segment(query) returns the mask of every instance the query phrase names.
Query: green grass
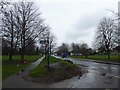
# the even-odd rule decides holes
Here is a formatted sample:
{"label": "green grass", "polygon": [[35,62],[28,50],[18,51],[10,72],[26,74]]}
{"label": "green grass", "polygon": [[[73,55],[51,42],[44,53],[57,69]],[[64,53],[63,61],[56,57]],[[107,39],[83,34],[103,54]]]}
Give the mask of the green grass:
{"label": "green grass", "polygon": [[[75,71],[76,69],[77,71],[77,66],[74,64],[70,63],[67,61],[53,57],[51,55],[50,60],[50,64],[58,62],[64,63],[64,66],[58,70],[57,68],[50,67],[49,70],[51,71],[48,71],[47,67],[44,66],[47,65],[47,59],[45,59],[34,69],[29,73],[31,77],[38,78],[47,78],[46,82],[47,81],[50,81],[48,80],[52,81],[54,79],[55,81],[55,78],[57,82],[58,81],[66,78],[65,75],[68,77],[68,75],[73,75]],[[45,80],[46,79],[42,80],[45,81]]]}
{"label": "green grass", "polygon": [[[91,56],[87,56],[87,58],[84,56],[70,56],[68,57],[79,58],[88,59],[101,60],[108,60],[108,56],[106,55],[89,55]],[[119,60],[120,62],[120,55],[110,55],[110,60],[113,61],[118,61]]]}
{"label": "green grass", "polygon": [[[30,72],[30,75],[34,77],[39,77],[47,75],[49,72],[47,72],[47,68],[43,67],[46,65],[47,65],[47,59],[44,59],[39,65],[39,66],[34,69]],[[49,63],[51,64],[57,62],[62,62],[67,64],[72,67],[76,66],[75,65],[68,62],[64,60],[59,59],[51,56],[50,59]]]}
{"label": "green grass", "polygon": [[[43,56],[38,55],[34,55],[28,56],[26,54],[25,59],[27,63],[28,64],[24,64],[24,65],[20,63],[20,59],[21,59],[19,55],[17,55],[12,57],[14,58],[12,60],[14,61],[9,61],[8,58],[9,60],[9,56],[2,56],[2,78],[3,80],[9,76],[16,73],[17,72],[23,69],[31,63],[37,60]],[[21,66],[17,67],[18,63],[20,65]]]}
{"label": "green grass", "polygon": [[[24,59],[28,61],[31,61],[29,60],[33,61],[40,58],[42,56],[40,55],[25,55]],[[13,60],[21,60],[21,56],[19,55],[14,55],[12,59]],[[3,57],[2,55],[2,61],[6,61],[7,60],[8,62],[9,56],[8,55],[4,55]]]}

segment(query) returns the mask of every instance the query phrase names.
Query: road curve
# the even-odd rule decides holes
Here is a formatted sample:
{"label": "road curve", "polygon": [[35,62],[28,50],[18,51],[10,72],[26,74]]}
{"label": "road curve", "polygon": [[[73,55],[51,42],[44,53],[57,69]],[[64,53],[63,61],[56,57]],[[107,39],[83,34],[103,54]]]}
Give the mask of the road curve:
{"label": "road curve", "polygon": [[[81,64],[87,67],[85,67],[88,71],[88,72],[84,74],[83,75],[80,79],[74,82],[71,88],[118,88],[119,84],[118,86],[118,81],[120,81],[120,69],[119,65],[110,64],[106,64],[97,62],[90,61],[77,59],[75,58],[64,58],[72,61],[73,61],[74,64],[79,64],[77,65]],[[63,58],[56,56],[54,57],[59,58],[63,59]]]}

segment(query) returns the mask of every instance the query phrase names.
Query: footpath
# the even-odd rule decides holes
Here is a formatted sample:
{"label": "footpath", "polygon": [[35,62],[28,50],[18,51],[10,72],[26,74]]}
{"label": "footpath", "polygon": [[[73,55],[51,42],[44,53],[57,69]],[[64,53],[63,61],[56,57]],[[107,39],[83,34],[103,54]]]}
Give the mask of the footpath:
{"label": "footpath", "polygon": [[44,57],[43,57],[38,60],[34,62],[24,69],[25,70],[17,75],[17,74],[12,75],[4,80],[3,80],[2,84],[2,88],[21,88],[19,87],[24,88],[29,87],[31,85],[28,81],[27,78],[29,71],[30,71],[39,65],[41,61],[42,61]]}

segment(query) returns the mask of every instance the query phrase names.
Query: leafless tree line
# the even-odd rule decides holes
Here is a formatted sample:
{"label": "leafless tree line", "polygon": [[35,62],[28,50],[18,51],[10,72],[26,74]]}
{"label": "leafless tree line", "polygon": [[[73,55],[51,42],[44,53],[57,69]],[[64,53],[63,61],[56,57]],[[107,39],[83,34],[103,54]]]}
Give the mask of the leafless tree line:
{"label": "leafless tree line", "polygon": [[57,54],[60,55],[63,53],[65,53],[69,55],[73,55],[78,56],[79,55],[83,55],[87,58],[88,55],[94,55],[96,53],[95,50],[94,50],[87,45],[87,43],[71,43],[70,45],[66,43],[64,43],[60,45],[57,51]]}
{"label": "leafless tree line", "polygon": [[[9,3],[11,4],[1,2],[2,6],[1,7],[1,13],[2,19],[1,17],[2,24],[1,28],[2,30],[2,34],[3,44],[5,40],[7,44],[7,46],[8,44],[10,48],[9,55],[9,59],[11,62],[14,50],[20,50],[21,54],[21,60],[25,60],[24,59],[25,52],[27,47],[36,42],[36,40],[42,36],[40,35],[44,35],[42,34],[47,32],[45,31],[49,31],[50,33],[50,29],[49,26],[45,25],[44,23],[44,19],[42,19],[41,14],[42,13],[39,13],[38,9],[35,7],[34,2],[19,2]],[[7,4],[7,8],[6,6]],[[45,35],[44,36],[45,38]]]}

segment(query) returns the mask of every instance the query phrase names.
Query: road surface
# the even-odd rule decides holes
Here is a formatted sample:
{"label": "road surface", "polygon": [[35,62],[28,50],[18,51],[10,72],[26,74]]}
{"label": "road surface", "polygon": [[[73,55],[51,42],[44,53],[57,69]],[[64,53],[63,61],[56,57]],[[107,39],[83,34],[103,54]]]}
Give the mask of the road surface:
{"label": "road surface", "polygon": [[[72,88],[118,88],[118,81],[120,81],[120,69],[119,65],[109,64],[100,63],[92,61],[83,60],[72,58],[65,58],[72,61],[73,61],[73,63],[80,65],[78,64],[82,65],[81,64],[85,66],[84,70],[85,69],[89,72],[87,72],[84,74],[83,75],[81,78],[73,83]],[[57,58],[62,58],[60,57],[54,56]]]}

